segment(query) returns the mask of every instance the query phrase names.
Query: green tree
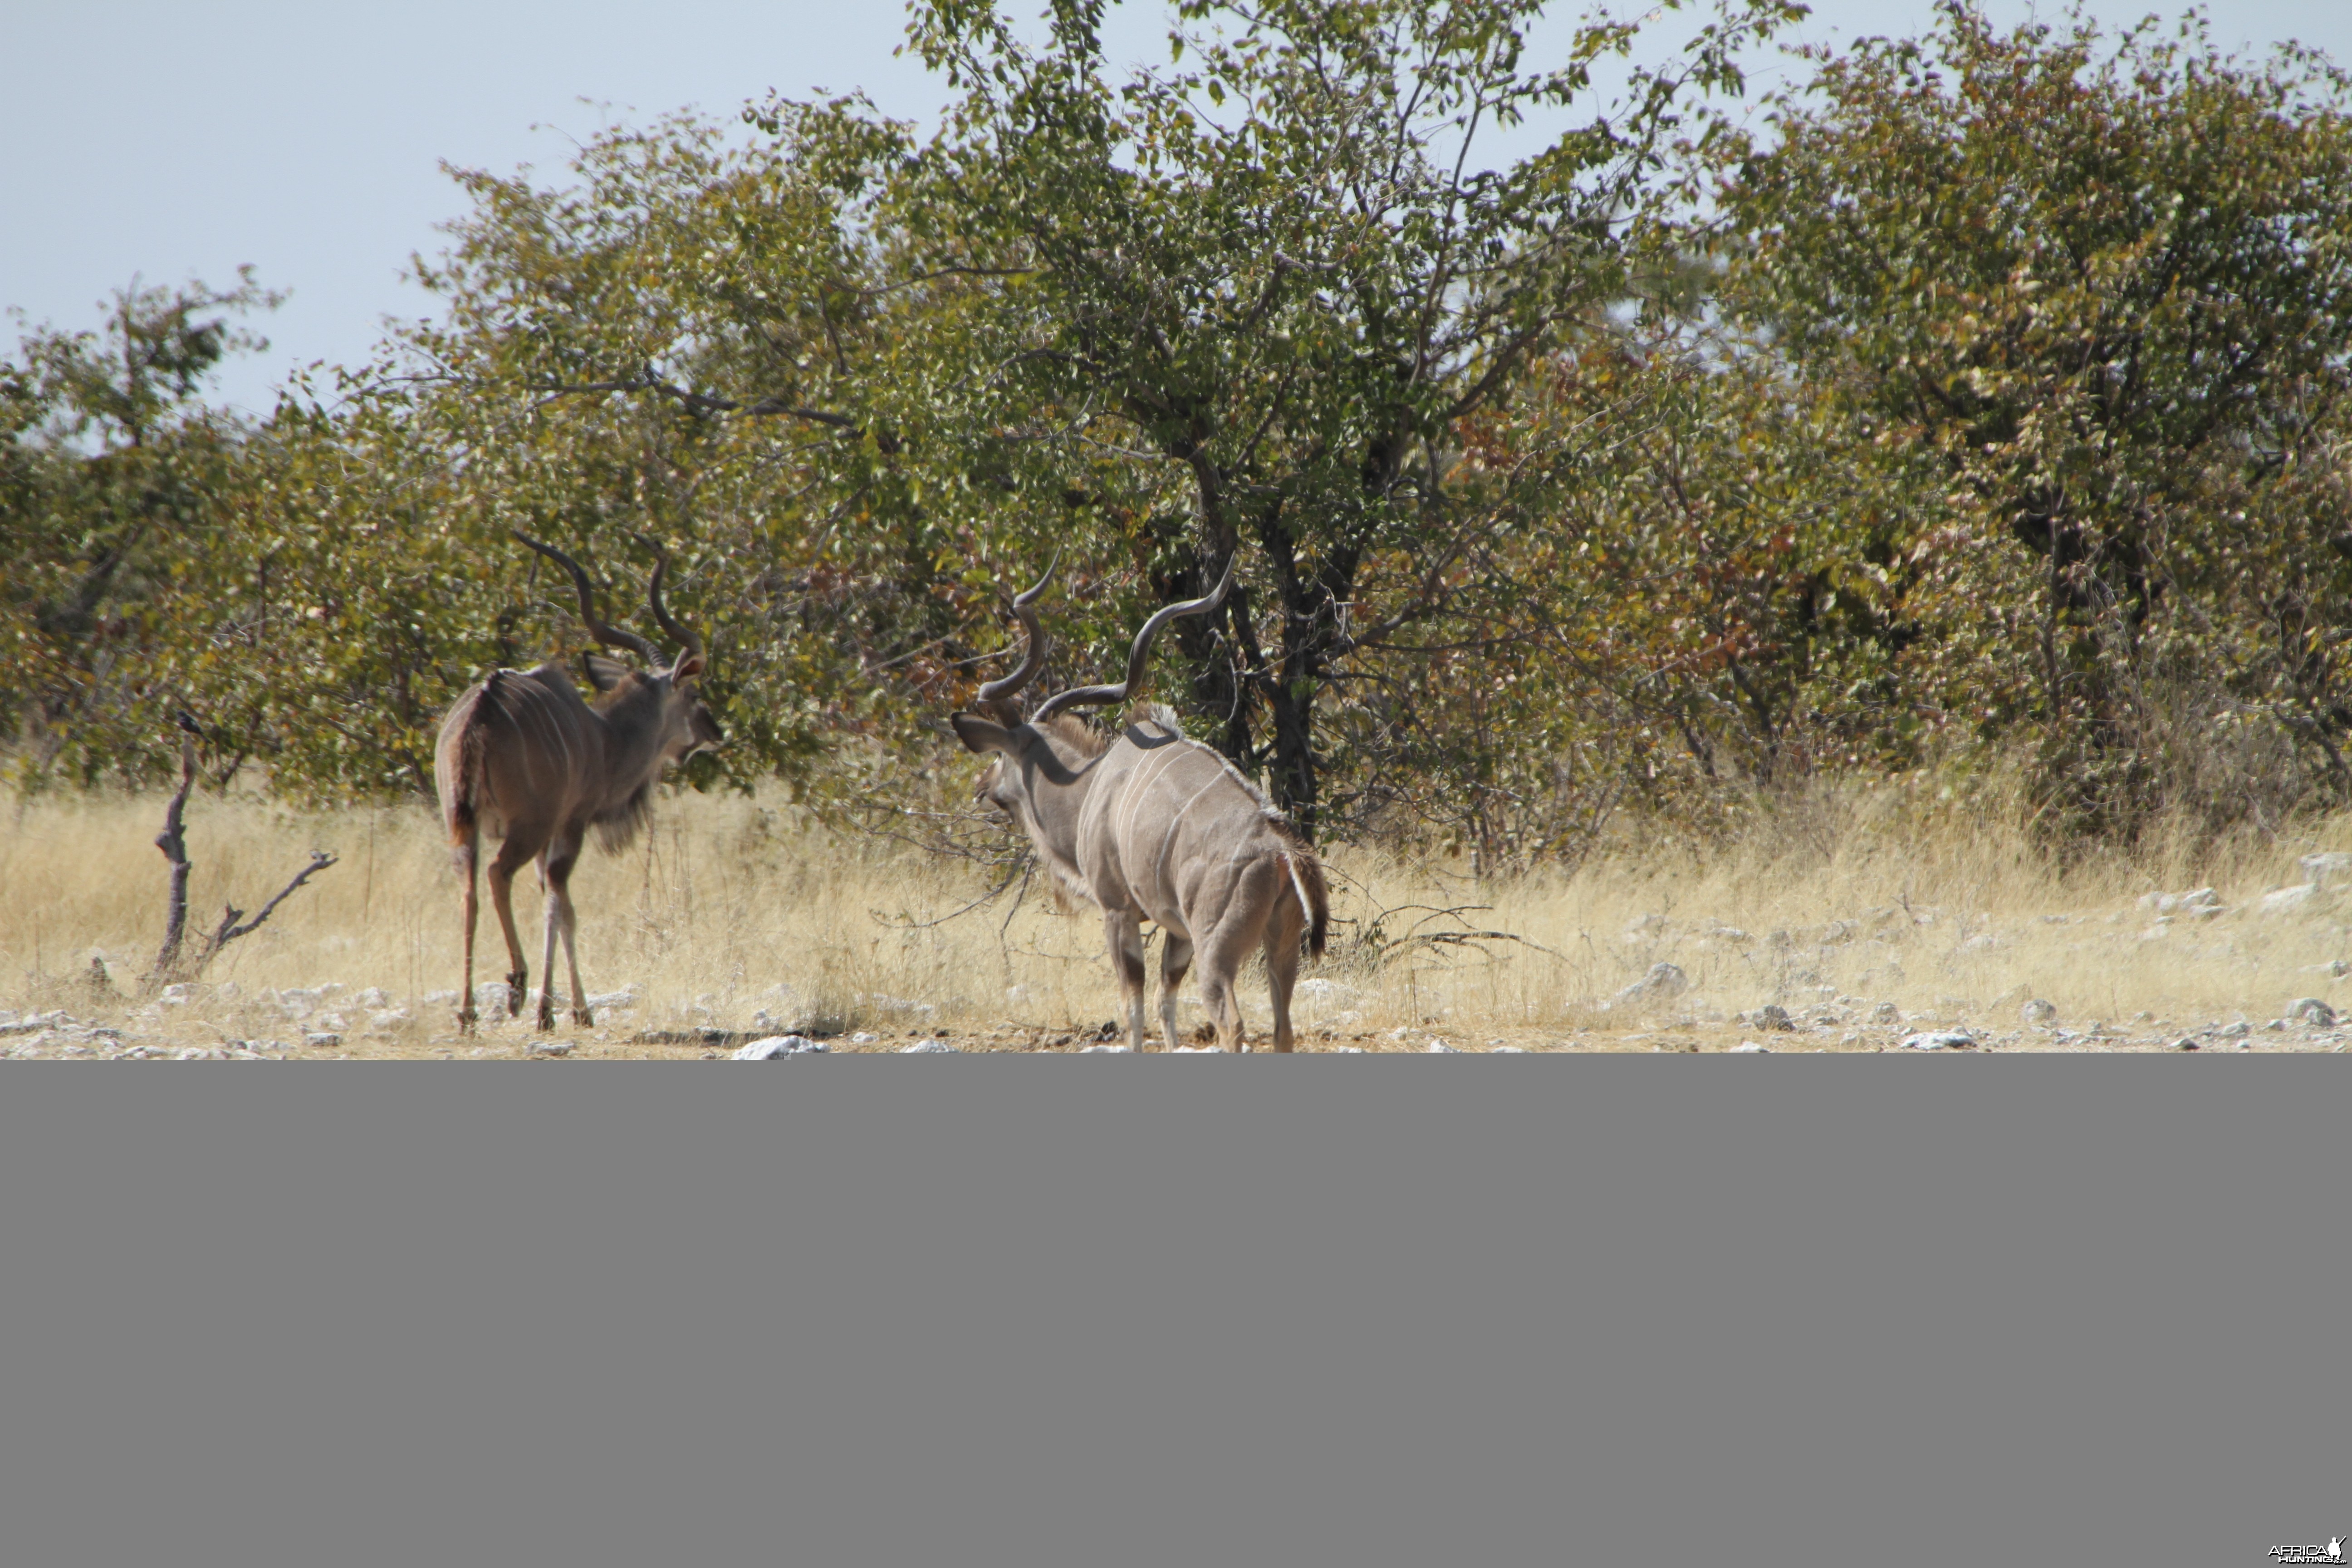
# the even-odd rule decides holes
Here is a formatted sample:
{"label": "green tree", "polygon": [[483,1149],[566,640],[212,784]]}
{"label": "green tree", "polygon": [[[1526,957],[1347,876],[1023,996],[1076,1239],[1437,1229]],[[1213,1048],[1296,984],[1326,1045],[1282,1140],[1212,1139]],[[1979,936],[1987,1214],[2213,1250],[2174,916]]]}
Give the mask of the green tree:
{"label": "green tree", "polygon": [[16,355],[0,364],[0,725],[16,737],[16,763],[26,780],[58,767],[80,780],[148,777],[171,767],[173,710],[193,709],[215,737],[226,768],[250,750],[249,714],[216,710],[204,700],[211,670],[247,630],[219,595],[236,527],[232,499],[250,432],[244,423],[202,400],[209,375],[226,354],[267,347],[237,318],[276,307],[283,296],[257,286],[247,268],[236,289],[129,287],[115,292],[102,330],[68,331],[44,326],[22,333]]}
{"label": "green tree", "polygon": [[[2343,395],[2352,367],[2352,122],[2347,77],[2322,58],[2290,47],[2260,67],[2216,52],[2194,15],[2171,39],[2147,23],[2109,40],[2084,16],[1999,33],[1970,0],[1945,0],[1927,40],[1864,39],[1775,103],[1775,138],[1730,161],[1721,196],[1735,250],[1724,298],[1803,375],[1847,402],[1857,436],[1934,455],[1948,491],[1933,531],[1913,541],[1936,633],[1937,700],[1987,734],[2032,733],[2053,823],[2124,827],[2167,802],[2234,811],[2281,760],[2263,733],[2318,762],[2335,799],[2352,798],[2340,745],[2352,714],[2337,644],[2352,582],[2328,540],[2342,533]],[[2243,759],[2235,779],[2211,774],[2207,763],[2228,753]]]}
{"label": "green tree", "polygon": [[1366,763],[1326,752],[1317,704],[1365,678],[1370,660],[1408,630],[1456,616],[1499,519],[1458,481],[1461,423],[1506,402],[1528,363],[1619,300],[1674,200],[1666,168],[1677,141],[1716,132],[1697,99],[1740,87],[1735,56],[1797,8],[1779,4],[1727,5],[1671,70],[1635,70],[1630,100],[1526,157],[1487,166],[1493,132],[1588,98],[1596,60],[1630,47],[1633,26],[1598,20],[1579,28],[1558,66],[1534,67],[1527,43],[1538,0],[1281,0],[1261,5],[1179,5],[1169,67],[1115,77],[1101,51],[1099,4],[1056,4],[1035,47],[991,4],[939,0],[916,9],[914,44],[962,93],[940,135],[908,161],[881,205],[897,277],[932,285],[904,355],[925,420],[967,463],[963,489],[992,500],[1005,529],[1044,537],[1067,526],[1045,496],[1073,500],[1129,545],[1157,603],[1201,592],[1237,550],[1249,568],[1221,627],[1188,624],[1175,639],[1192,668],[1192,705],[1309,833],[1324,810],[1325,773]]}

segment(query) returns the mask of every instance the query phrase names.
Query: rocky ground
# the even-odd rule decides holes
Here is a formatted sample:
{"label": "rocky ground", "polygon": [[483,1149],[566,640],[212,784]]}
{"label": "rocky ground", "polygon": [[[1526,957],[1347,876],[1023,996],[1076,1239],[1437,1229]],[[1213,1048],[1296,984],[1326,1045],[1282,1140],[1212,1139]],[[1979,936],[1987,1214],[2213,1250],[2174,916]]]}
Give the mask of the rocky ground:
{"label": "rocky ground", "polygon": [[[457,1034],[447,997],[432,999],[448,1023],[425,1025],[380,994],[327,986],[264,994],[241,1009],[186,994],[131,1010],[0,1012],[0,1058],[20,1059],[159,1060],[501,1059],[776,1059],[803,1054],[1114,1053],[1126,1051],[1123,1031],[1109,1019],[1088,1030],[1013,1025],[843,1030],[782,1025],[761,1014],[750,1027],[639,1028],[625,995],[605,999],[595,1026],[577,1026],[562,1015],[551,1033],[502,1018],[487,1019],[474,1036]],[[2024,1052],[2343,1051],[2352,1040],[2352,1026],[2319,997],[2303,998],[2273,1019],[2063,1021],[2046,1001],[2021,1004],[2013,1027],[1985,1027],[1847,995],[1793,1009],[1775,1004],[1723,1018],[1689,1014],[1523,1029],[1455,1028],[1440,1024],[1371,1029],[1340,1016],[1299,1029],[1301,1052],[1387,1054],[1612,1052],[1791,1054],[1961,1050]],[[1673,966],[1662,964],[1629,992],[1670,983]],[[1206,1030],[1196,1026],[1184,1051],[1213,1053]],[[1335,983],[1319,997],[1309,981],[1302,1003],[1348,998]]]}
{"label": "rocky ground", "polygon": [[[1546,932],[1558,946],[1488,931],[1421,952],[1333,958],[1298,984],[1293,1011],[1303,1052],[1399,1054],[1603,1052],[1697,1053],[2343,1051],[2352,1027],[2352,853],[2306,856],[2304,882],[2225,900],[2205,887],[2058,911],[2025,906],[1991,914],[1903,902],[1805,927],[1740,929],[1708,914],[1636,913],[1616,934]],[[478,986],[478,1031],[459,1034],[455,990],[404,996],[331,981],[298,987],[182,984],[135,996],[100,963],[0,1010],[0,1058],[105,1059],[593,1058],[774,1059],[792,1055],[981,1052],[1115,1053],[1125,1050],[1123,1027],[1088,1014],[1117,1005],[1105,965],[1084,942],[1050,959],[1105,971],[1089,984],[1050,993],[1028,978],[987,1001],[940,994],[936,1002],[859,991],[825,1005],[783,984],[648,999],[635,986],[590,997],[596,1022],[579,1026],[562,1009],[551,1032],[505,1016],[503,984]],[[1178,1016],[1191,1052],[1214,1049],[1196,997],[1181,996]],[[1266,999],[1245,978],[1243,1003],[1255,1047],[1265,1046]]]}

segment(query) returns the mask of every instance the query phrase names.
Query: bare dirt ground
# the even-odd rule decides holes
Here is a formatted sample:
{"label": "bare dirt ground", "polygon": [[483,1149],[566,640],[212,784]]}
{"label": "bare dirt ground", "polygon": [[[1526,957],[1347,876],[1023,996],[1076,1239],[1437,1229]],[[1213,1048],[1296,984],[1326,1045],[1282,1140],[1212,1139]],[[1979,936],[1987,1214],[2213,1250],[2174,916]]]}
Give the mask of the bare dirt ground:
{"label": "bare dirt ground", "polygon": [[[254,800],[191,804],[192,927],[209,931],[225,903],[256,909],[320,847],[340,859],[195,978],[160,991],[144,984],[163,928],[165,867],[153,847],[160,797],[28,801],[0,829],[0,1057],[57,1059],[702,1059],[801,1054],[1117,1051],[1123,1014],[1093,916],[1057,914],[1033,886],[991,898],[988,868],[812,827],[779,800],[667,797],[652,835],[617,858],[592,853],[575,878],[582,965],[597,1022],[579,1026],[561,1006],[551,1033],[496,1018],[468,1037],[455,1027],[460,959],[455,882],[425,807],[301,815]],[[1575,873],[1480,880],[1456,864],[1332,850],[1333,952],[1302,981],[1294,1008],[1303,1053],[2342,1051],[2352,1033],[2352,823],[2326,823],[2292,840],[2058,867],[2014,833],[1902,794],[1864,792],[1704,857],[1668,843],[1598,858]],[[527,874],[515,900],[535,989],[540,967],[539,892]],[[475,981],[498,981],[507,964],[486,899]],[[1253,1049],[1268,1045],[1264,981],[1244,981]],[[1186,995],[1179,1025],[1200,1040],[1202,1016]]]}

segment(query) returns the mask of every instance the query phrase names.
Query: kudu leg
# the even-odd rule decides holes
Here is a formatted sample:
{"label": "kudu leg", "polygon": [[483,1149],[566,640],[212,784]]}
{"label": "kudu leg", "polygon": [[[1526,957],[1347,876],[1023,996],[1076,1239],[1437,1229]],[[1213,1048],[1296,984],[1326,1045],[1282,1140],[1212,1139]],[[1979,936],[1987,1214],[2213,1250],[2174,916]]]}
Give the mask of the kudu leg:
{"label": "kudu leg", "polygon": [[543,938],[541,980],[535,1026],[539,1030],[551,1031],[554,1028],[553,1002],[556,950],[562,921],[551,865],[556,847],[552,846],[540,857],[539,866],[543,900]]}
{"label": "kudu leg", "polygon": [[1163,929],[1160,967],[1161,984],[1160,1018],[1167,1048],[1172,1051],[1178,1047],[1180,1041],[1176,1022],[1178,988],[1190,968],[1193,959],[1193,946],[1189,938]]}
{"label": "kudu leg", "polygon": [[453,855],[463,881],[461,899],[464,963],[463,983],[457,1017],[461,1034],[472,1035],[478,1021],[473,997],[474,952],[478,912],[478,837],[469,830],[454,845]]}
{"label": "kudu leg", "polygon": [[1243,1021],[1234,982],[1239,964],[1236,955],[1226,955],[1204,954],[1201,967],[1201,990],[1202,1004],[1215,1030],[1219,1049],[1237,1054],[1244,1049]]}
{"label": "kudu leg", "polygon": [[513,877],[530,857],[516,854],[516,840],[507,839],[488,869],[488,880],[494,910],[499,916],[509,953],[510,968],[507,979],[509,993],[508,1016],[520,1016],[527,998],[528,971],[511,906]]}
{"label": "kudu leg", "polygon": [[1302,920],[1295,913],[1296,900],[1286,898],[1269,917],[1264,940],[1264,958],[1269,984],[1275,1052],[1288,1052],[1294,1049],[1294,1037],[1290,1016],[1290,1003],[1300,963],[1300,941],[1304,928]]}
{"label": "kudu leg", "polygon": [[[1244,1021],[1234,984],[1250,949],[1265,944],[1274,920],[1280,865],[1270,858],[1243,868],[1213,927],[1200,942],[1201,988],[1202,1001],[1216,1028],[1220,1048],[1236,1053],[1246,1049]],[[1276,1048],[1290,1049],[1286,1030],[1287,986],[1276,984],[1276,1007],[1281,1025]]]}
{"label": "kudu leg", "polygon": [[1133,911],[1105,911],[1106,936],[1127,1009],[1130,1048],[1139,1054],[1144,1050],[1144,1026],[1146,973],[1144,950],[1139,917]]}
{"label": "kudu leg", "polygon": [[1202,1004],[1214,1028],[1220,1049],[1237,1053],[1244,1049],[1243,1020],[1234,984],[1247,949],[1258,933],[1244,927],[1237,913],[1229,913],[1199,944],[1200,991]]}
{"label": "kudu leg", "polygon": [[[593,1021],[582,982],[576,958],[576,912],[569,890],[569,879],[575,866],[582,846],[577,837],[562,844],[550,857],[547,868],[550,880],[550,917],[551,923],[560,913],[562,935],[572,992],[572,1015],[574,1024],[593,1027]],[[544,973],[548,979],[546,989],[551,989],[553,973],[551,951]]]}

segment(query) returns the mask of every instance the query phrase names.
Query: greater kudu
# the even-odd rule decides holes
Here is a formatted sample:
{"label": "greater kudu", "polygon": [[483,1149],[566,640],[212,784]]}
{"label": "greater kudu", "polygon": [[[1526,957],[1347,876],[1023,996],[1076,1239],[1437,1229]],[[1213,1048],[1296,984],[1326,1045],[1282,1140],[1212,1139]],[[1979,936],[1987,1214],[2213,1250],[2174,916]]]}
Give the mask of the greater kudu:
{"label": "greater kudu", "polygon": [[1140,922],[1148,918],[1162,931],[1160,1021],[1169,1049],[1176,1048],[1175,990],[1198,955],[1201,996],[1223,1049],[1243,1049],[1243,1020],[1234,990],[1235,976],[1253,946],[1263,952],[1270,985],[1276,1051],[1291,1050],[1290,1000],[1299,964],[1300,935],[1319,957],[1328,933],[1328,897],[1319,864],[1261,794],[1216,751],[1183,736],[1171,711],[1158,705],[1132,715],[1114,739],[1064,713],[1067,709],[1123,703],[1139,686],[1152,639],[1173,618],[1213,612],[1222,604],[1234,578],[1231,563],[1215,591],[1204,598],[1165,606],[1149,619],[1133,642],[1123,683],[1063,690],[1024,721],[1015,696],[1045,662],[1045,638],[1033,606],[1053,571],[1013,602],[1029,637],[1026,656],[1014,674],[981,687],[978,704],[995,717],[959,712],[951,721],[960,740],[975,753],[992,754],[976,791],[1019,822],[1060,884],[1099,907],[1128,1012],[1131,1049],[1144,1049],[1145,961]]}
{"label": "greater kudu", "polygon": [[577,964],[569,879],[591,826],[608,851],[626,847],[648,816],[652,793],[666,764],[721,743],[721,733],[694,689],[706,661],[703,640],[670,617],[660,595],[668,552],[660,551],[647,592],[654,618],[683,648],[667,666],[655,644],[598,618],[590,578],[577,563],[560,550],[516,533],[518,540],[567,569],[576,584],[583,620],[599,643],[641,655],[652,668],[643,673],[592,652],[583,660],[599,696],[585,701],[561,664],[550,662],[526,672],[500,668],[460,696],[443,721],[436,748],[436,780],[443,817],[464,882],[465,986],[458,1016],[462,1030],[476,1025],[473,980],[478,839],[485,828],[503,839],[488,869],[490,895],[509,952],[509,1012],[520,1013],[527,993],[528,973],[511,909],[511,880],[521,866],[537,859],[546,894],[545,945],[537,1025],[553,1028],[553,954],[560,931],[570,972],[574,1022],[593,1024]]}

